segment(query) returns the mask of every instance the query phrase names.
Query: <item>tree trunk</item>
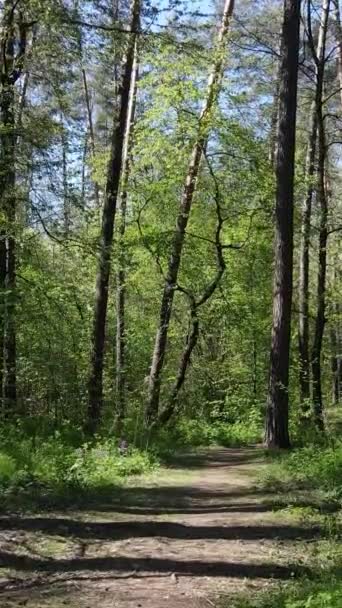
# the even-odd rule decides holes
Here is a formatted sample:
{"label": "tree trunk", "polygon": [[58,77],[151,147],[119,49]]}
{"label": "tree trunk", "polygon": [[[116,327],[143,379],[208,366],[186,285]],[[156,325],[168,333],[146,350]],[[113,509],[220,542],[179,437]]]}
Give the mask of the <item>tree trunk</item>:
{"label": "tree trunk", "polygon": [[70,214],[71,211],[70,206],[69,185],[68,178],[68,161],[67,157],[68,145],[67,135],[64,126],[63,116],[61,116],[61,132],[62,164],[63,186],[63,219],[64,231],[65,235],[68,235],[70,228],[70,223],[71,219]]}
{"label": "tree trunk", "polygon": [[135,115],[138,71],[137,44],[136,40],[135,51],[135,57],[132,75],[129,105],[125,138],[123,157],[123,172],[120,199],[120,209],[118,247],[118,269],[116,279],[116,295],[117,299],[116,322],[116,401],[117,417],[116,428],[119,435],[125,415],[125,392],[126,384],[125,380],[126,366],[126,347],[125,312],[126,296],[125,245],[124,241],[126,226],[126,217],[128,190],[128,185],[131,163],[131,149]]}
{"label": "tree trunk", "polygon": [[328,229],[327,225],[328,219],[328,198],[326,186],[326,171],[325,164],[326,150],[324,120],[321,107],[319,111],[318,123],[319,141],[318,176],[317,198],[320,206],[319,250],[317,292],[317,308],[312,353],[312,368],[314,421],[320,430],[324,430],[323,407],[322,383],[321,372],[321,361],[322,347],[326,318],[325,314],[326,308],[326,287],[327,253]]}
{"label": "tree trunk", "polygon": [[341,105],[342,107],[342,32],[340,14],[339,4],[339,0],[333,0],[334,4],[335,24],[335,37],[337,42],[338,58],[338,76],[340,88],[340,93]]}
{"label": "tree trunk", "polygon": [[[5,227],[1,225],[0,232],[0,416],[4,415],[3,387],[5,374],[4,365],[4,342],[5,320],[5,292],[6,270],[6,244]],[[2,170],[2,161],[0,166]],[[2,182],[1,177],[0,182]]]}
{"label": "tree trunk", "polygon": [[[22,72],[22,63],[25,55],[26,45],[26,31],[24,27],[19,28],[21,38],[17,39],[16,32],[15,14],[16,4],[10,0],[4,2],[0,50],[1,83],[0,96],[1,133],[0,138],[0,203],[2,219],[0,255],[0,287],[3,296],[1,310],[2,316],[0,324],[1,334],[0,347],[3,346],[1,366],[3,406],[5,415],[9,415],[16,408],[16,346],[15,313],[16,305],[15,282],[16,263],[15,250],[16,190],[15,160],[16,138],[15,127],[14,86]],[[20,49],[16,55],[17,45]]]}
{"label": "tree trunk", "polygon": [[266,420],[266,443],[268,447],[288,448],[290,444],[288,426],[288,403],[289,369],[293,272],[293,205],[295,149],[299,40],[300,12],[300,0],[284,0],[284,18],[282,31],[280,81],[278,141],[276,163],[276,209],[275,256],[273,306],[273,322],[271,347],[269,391]]}
{"label": "tree trunk", "polygon": [[104,201],[100,242],[99,247],[93,327],[91,362],[89,381],[89,399],[87,429],[91,434],[96,431],[101,415],[103,400],[103,372],[105,337],[111,255],[115,217],[122,166],[123,149],[128,113],[130,87],[134,65],[134,58],[135,40],[139,26],[140,14],[140,0],[132,0],[131,9],[131,27],[128,35],[127,48],[120,91],[119,114],[118,120],[113,129],[111,141],[111,147]]}
{"label": "tree trunk", "polygon": [[[315,97],[311,107],[311,113],[305,170],[306,184],[306,194],[303,202],[302,213],[300,254],[299,285],[299,328],[298,332],[299,342],[299,360],[300,400],[302,411],[307,412],[309,408],[310,392],[310,370],[309,337],[309,255],[311,228],[311,219],[312,199],[314,187],[315,164],[317,135],[317,112],[322,103],[323,86],[325,62],[325,49],[329,11],[329,0],[323,0],[317,48],[315,55]],[[308,11],[312,10],[309,3]],[[314,45],[312,38],[310,45]]]}
{"label": "tree trunk", "polygon": [[332,401],[334,405],[338,405],[340,401],[340,390],[339,367],[339,353],[338,349],[339,341],[339,337],[335,327],[331,327],[330,333],[331,347],[331,361],[332,383]]}
{"label": "tree trunk", "polygon": [[[92,158],[94,159],[96,154],[95,137],[93,122],[93,116],[90,97],[86,72],[84,68],[82,68],[82,75],[84,90],[87,113],[88,127],[89,131],[90,145]],[[94,188],[95,204],[98,209],[100,206],[100,201],[99,186],[96,180],[94,178],[93,182]]]}
{"label": "tree trunk", "polygon": [[221,235],[224,223],[221,208],[221,197],[217,181],[211,167],[209,167],[211,174],[215,181],[215,198],[217,222],[215,237],[216,259],[217,271],[211,282],[207,286],[204,290],[200,298],[196,299],[194,295],[187,292],[186,293],[190,301],[190,312],[189,327],[186,338],[184,349],[181,356],[178,371],[175,382],[171,390],[171,394],[168,403],[159,415],[157,421],[159,425],[163,425],[167,423],[174,414],[176,407],[179,393],[184,384],[186,378],[186,374],[191,361],[192,354],[198,341],[199,333],[199,324],[198,311],[212,296],[218,287],[224,274],[226,267],[223,251],[226,247],[221,242]]}
{"label": "tree trunk", "polygon": [[[274,75],[275,83],[273,99],[272,103],[271,116],[270,142],[269,145],[269,160],[273,169],[274,169],[277,150],[277,142],[278,120],[279,105],[280,83],[280,74],[281,64],[279,59],[277,59]],[[281,38],[281,31],[280,33],[280,40]]]}
{"label": "tree trunk", "polygon": [[167,345],[168,333],[173,304],[174,294],[176,288],[186,230],[196,188],[200,165],[207,142],[210,126],[212,111],[217,101],[223,75],[226,44],[231,19],[234,7],[234,0],[225,0],[224,12],[215,52],[216,56],[211,74],[208,83],[207,97],[199,118],[198,135],[192,150],[176,222],[176,226],[173,237],[167,273],[164,285],[159,316],[159,320],[149,378],[148,400],[145,414],[147,423],[153,422],[158,416],[161,379]]}

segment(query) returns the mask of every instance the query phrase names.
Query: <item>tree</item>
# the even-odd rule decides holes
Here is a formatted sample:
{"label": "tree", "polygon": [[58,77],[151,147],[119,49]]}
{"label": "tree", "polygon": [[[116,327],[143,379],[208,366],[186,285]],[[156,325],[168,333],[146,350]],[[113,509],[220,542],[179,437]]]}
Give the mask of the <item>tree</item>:
{"label": "tree", "polygon": [[108,293],[114,225],[122,167],[122,159],[129,104],[129,97],[132,75],[134,73],[135,39],[138,33],[140,17],[140,0],[132,0],[130,33],[127,33],[127,46],[120,91],[118,120],[114,124],[111,140],[111,146],[103,208],[101,234],[99,246],[93,326],[90,374],[89,379],[89,400],[87,430],[91,433],[95,432],[100,419],[103,400],[103,369],[106,319],[107,315]]}
{"label": "tree", "polygon": [[161,378],[167,345],[168,333],[171,316],[175,290],[177,289],[177,282],[186,230],[196,188],[196,184],[202,159],[206,148],[211,123],[213,107],[215,107],[220,89],[223,73],[226,46],[230,23],[234,7],[234,0],[225,0],[223,16],[215,51],[215,59],[211,75],[209,79],[207,96],[198,123],[198,131],[191,155],[187,170],[184,187],[176,221],[176,227],[173,236],[170,254],[163,291],[153,354],[149,378],[148,402],[146,409],[146,419],[148,423],[153,422],[158,415]]}
{"label": "tree", "polygon": [[120,198],[120,214],[118,232],[119,232],[118,245],[118,267],[116,275],[116,384],[116,394],[117,432],[120,433],[125,414],[125,390],[126,384],[125,380],[126,370],[126,329],[125,325],[126,309],[126,274],[125,245],[124,240],[126,228],[126,220],[129,179],[130,174],[132,141],[135,115],[137,88],[138,66],[138,49],[136,40],[134,52],[135,56],[130,88],[130,95],[123,154],[123,169]]}
{"label": "tree", "polygon": [[271,348],[269,390],[266,418],[266,443],[268,447],[288,448],[290,444],[288,426],[288,409],[289,365],[293,276],[293,204],[297,94],[300,12],[300,0],[285,0],[281,47],[281,54],[277,152],[275,168],[276,175],[275,244],[275,256],[273,306],[273,318]]}
{"label": "tree", "polygon": [[16,241],[15,237],[17,205],[16,188],[16,146],[17,142],[16,127],[16,106],[15,85],[23,73],[27,42],[27,32],[30,26],[25,19],[25,14],[17,3],[10,0],[6,0],[3,7],[3,14],[1,28],[0,53],[1,57],[0,62],[1,77],[0,84],[0,112],[1,120],[0,143],[0,206],[2,227],[0,233],[0,288],[2,292],[0,332],[1,336],[0,340],[1,356],[0,360],[2,385],[1,389],[6,413],[12,412],[16,405],[16,326],[15,322],[16,300]]}
{"label": "tree", "polygon": [[305,169],[306,191],[303,202],[302,213],[299,279],[299,323],[298,334],[299,338],[300,396],[301,406],[304,412],[309,409],[310,389],[310,355],[309,332],[309,254],[311,231],[311,214],[314,186],[318,116],[322,102],[325,64],[325,50],[329,11],[329,0],[323,0],[321,12],[317,48],[316,50],[311,29],[311,4],[308,2],[308,32],[310,47],[314,58],[315,76],[315,84],[314,99],[312,103],[307,148]]}

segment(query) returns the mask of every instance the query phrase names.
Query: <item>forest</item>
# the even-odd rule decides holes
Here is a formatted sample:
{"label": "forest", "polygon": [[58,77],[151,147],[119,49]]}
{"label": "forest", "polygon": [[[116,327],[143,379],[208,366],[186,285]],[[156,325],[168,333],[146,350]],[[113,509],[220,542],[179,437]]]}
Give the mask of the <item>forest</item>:
{"label": "forest", "polygon": [[339,0],[0,0],[0,605],[6,608],[91,607],[96,601],[102,608],[205,608],[342,608],[342,173],[342,29]]}

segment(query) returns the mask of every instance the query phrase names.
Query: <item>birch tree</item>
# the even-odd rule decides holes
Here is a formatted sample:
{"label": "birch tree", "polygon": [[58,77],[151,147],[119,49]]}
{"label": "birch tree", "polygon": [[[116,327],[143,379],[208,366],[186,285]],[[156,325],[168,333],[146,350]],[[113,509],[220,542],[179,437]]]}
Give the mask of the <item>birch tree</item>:
{"label": "birch tree", "polygon": [[116,275],[116,389],[117,432],[120,432],[125,413],[125,391],[126,385],[125,381],[126,363],[126,276],[125,245],[124,240],[126,229],[126,217],[128,194],[128,186],[131,163],[131,154],[136,102],[138,70],[138,54],[137,41],[136,39],[134,54],[135,54],[130,93],[123,157],[123,170],[120,199],[118,237],[118,269]]}
{"label": "birch tree", "polygon": [[209,78],[207,95],[198,122],[198,131],[189,162],[182,195],[179,206],[175,229],[173,236],[170,255],[164,284],[154,348],[149,377],[148,400],[146,411],[146,419],[149,424],[156,419],[158,414],[161,380],[167,346],[168,334],[174,298],[180,266],[186,230],[196,190],[196,185],[201,163],[207,144],[213,110],[217,102],[223,76],[228,35],[234,8],[234,0],[225,0],[223,15],[215,50],[215,58],[211,74]]}

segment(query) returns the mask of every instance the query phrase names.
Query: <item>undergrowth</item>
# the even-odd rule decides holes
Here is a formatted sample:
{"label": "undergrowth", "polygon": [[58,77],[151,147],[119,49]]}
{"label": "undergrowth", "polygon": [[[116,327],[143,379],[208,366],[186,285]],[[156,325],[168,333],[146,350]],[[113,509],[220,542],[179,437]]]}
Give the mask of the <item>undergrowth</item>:
{"label": "undergrowth", "polygon": [[229,606],[229,608],[341,608],[342,604],[342,581],[332,577],[330,580],[321,580],[314,583],[311,581],[303,581],[298,585],[290,583],[277,590],[256,594],[252,597],[248,596],[229,600],[228,604],[224,602],[222,606]]}
{"label": "undergrowth", "polygon": [[342,501],[342,441],[338,440],[332,443],[313,445],[297,449],[291,452],[283,454],[275,453],[268,454],[270,461],[269,465],[263,473],[261,477],[262,484],[265,488],[275,490],[316,490],[322,493],[327,497],[337,501]]}
{"label": "undergrowth", "polygon": [[13,500],[32,499],[36,502],[43,502],[75,499],[83,495],[92,496],[109,494],[128,477],[146,474],[156,468],[161,460],[178,451],[216,444],[227,446],[234,446],[252,443],[258,440],[260,433],[257,424],[229,424],[221,422],[210,423],[206,421],[181,419],[150,437],[141,430],[140,435],[134,437],[128,426],[124,433],[128,446],[127,452],[122,456],[119,447],[119,439],[104,433],[91,442],[86,441],[80,428],[67,423],[55,429],[52,421],[42,418],[36,419],[19,419],[16,424],[5,423],[0,429],[0,493],[2,497],[2,504],[13,506]]}
{"label": "undergrowth", "polygon": [[157,467],[158,461],[154,453],[128,446],[126,454],[121,454],[117,440],[99,438],[90,444],[80,440],[81,436],[71,440],[67,432],[57,431],[49,435],[39,434],[28,435],[27,430],[19,426],[17,428],[7,425],[0,433],[0,492],[3,498],[2,504],[9,502],[16,496],[32,497],[39,495],[46,498],[50,496],[62,496],[101,492],[117,486],[127,477],[146,473]]}
{"label": "undergrowth", "polygon": [[[277,512],[277,517],[284,518],[293,517],[303,526],[319,525],[324,537],[306,549],[314,575],[309,581],[304,579],[297,584],[292,582],[282,586],[279,590],[258,594],[254,597],[243,597],[229,604],[229,608],[342,608],[342,574],[341,570],[342,556],[341,544],[342,474],[342,441],[331,435],[315,437],[311,437],[311,445],[300,447],[288,452],[267,452],[268,464],[260,475],[261,488],[277,493],[285,499],[286,508]],[[331,511],[321,507],[332,507]]]}
{"label": "undergrowth", "polygon": [[160,430],[154,441],[154,448],[161,454],[189,448],[203,447],[213,445],[219,445],[225,447],[237,447],[259,443],[261,439],[261,426],[259,420],[252,420],[244,423],[240,422],[229,423],[219,421],[209,422],[198,419],[189,420],[182,417],[176,424]]}

